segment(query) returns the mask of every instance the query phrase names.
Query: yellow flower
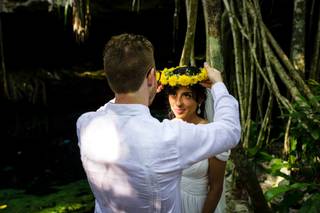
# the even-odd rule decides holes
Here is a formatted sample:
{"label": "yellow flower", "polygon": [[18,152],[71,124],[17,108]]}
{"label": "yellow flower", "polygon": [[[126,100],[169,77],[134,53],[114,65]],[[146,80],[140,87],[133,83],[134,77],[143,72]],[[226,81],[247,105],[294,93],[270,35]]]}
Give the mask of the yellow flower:
{"label": "yellow flower", "polygon": [[197,76],[193,76],[189,78],[191,79],[189,80],[191,85],[194,84],[196,84],[198,81]]}
{"label": "yellow flower", "polygon": [[178,77],[176,75],[172,75],[168,80],[169,81],[169,85],[172,86],[172,87],[177,85]]}
{"label": "yellow flower", "polygon": [[195,72],[193,68],[187,72],[184,72],[180,74],[176,72],[173,72],[180,68],[184,68],[187,66],[176,66],[178,67],[168,68],[170,69],[165,68],[165,69],[161,71],[160,70],[161,74],[159,77],[157,75],[157,79],[162,85],[166,85],[168,84],[171,86],[181,85],[182,86],[186,86],[198,83],[200,81],[204,80],[208,78],[207,73],[207,71],[203,68],[199,68],[199,72]]}
{"label": "yellow flower", "polygon": [[160,78],[160,82],[162,85],[166,85],[168,83],[167,78],[164,73],[162,73]]}
{"label": "yellow flower", "polygon": [[184,86],[186,86],[190,84],[191,83],[190,79],[191,78],[185,75],[181,75],[180,77],[179,75],[179,85]]}
{"label": "yellow flower", "polygon": [[201,68],[201,71],[199,75],[199,79],[200,81],[204,80],[208,78],[207,73],[207,71],[203,68]]}
{"label": "yellow flower", "polygon": [[159,81],[160,79],[160,72],[156,72],[156,80]]}

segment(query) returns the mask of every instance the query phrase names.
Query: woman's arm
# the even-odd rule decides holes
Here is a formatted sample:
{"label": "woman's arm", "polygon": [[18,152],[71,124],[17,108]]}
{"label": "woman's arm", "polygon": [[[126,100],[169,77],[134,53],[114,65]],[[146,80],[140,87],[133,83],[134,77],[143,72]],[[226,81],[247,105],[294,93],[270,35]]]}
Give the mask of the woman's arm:
{"label": "woman's arm", "polygon": [[220,160],[215,157],[211,157],[213,158],[209,158],[208,179],[209,189],[207,197],[203,207],[203,213],[213,213],[216,208],[221,196],[223,189],[224,183],[223,185],[224,180],[224,176],[225,172],[226,162]]}

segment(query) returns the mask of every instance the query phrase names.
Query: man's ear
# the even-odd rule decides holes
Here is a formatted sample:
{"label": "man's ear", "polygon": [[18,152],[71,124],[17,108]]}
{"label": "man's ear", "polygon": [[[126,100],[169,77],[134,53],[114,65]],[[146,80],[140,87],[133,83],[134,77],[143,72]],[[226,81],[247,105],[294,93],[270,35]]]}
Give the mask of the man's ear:
{"label": "man's ear", "polygon": [[156,72],[155,68],[151,68],[150,72],[148,73],[147,80],[147,85],[149,86],[153,86],[155,81],[156,81],[156,77],[155,70]]}

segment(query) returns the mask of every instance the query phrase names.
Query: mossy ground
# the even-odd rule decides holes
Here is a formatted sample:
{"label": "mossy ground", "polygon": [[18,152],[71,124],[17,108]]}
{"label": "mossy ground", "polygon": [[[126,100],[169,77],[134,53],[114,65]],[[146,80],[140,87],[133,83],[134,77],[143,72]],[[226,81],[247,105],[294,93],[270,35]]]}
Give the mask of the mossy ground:
{"label": "mossy ground", "polygon": [[85,179],[62,186],[57,186],[53,187],[54,193],[44,195],[40,195],[26,194],[24,190],[8,189],[4,189],[0,190],[0,213],[58,213],[73,212],[82,213],[93,212],[94,203],[94,199],[89,187],[88,183]]}

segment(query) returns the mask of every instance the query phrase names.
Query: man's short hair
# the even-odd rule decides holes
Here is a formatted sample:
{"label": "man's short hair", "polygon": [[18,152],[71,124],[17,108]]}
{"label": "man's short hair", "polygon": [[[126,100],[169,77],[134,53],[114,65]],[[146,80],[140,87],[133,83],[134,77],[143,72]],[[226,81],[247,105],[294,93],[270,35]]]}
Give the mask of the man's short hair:
{"label": "man's short hair", "polygon": [[144,79],[151,68],[155,66],[154,56],[153,51],[153,45],[148,39],[141,35],[127,34],[120,34],[122,35],[113,36],[107,43],[105,47],[104,54],[104,68],[110,88],[116,93],[124,93],[133,92],[137,91],[140,87]]}

